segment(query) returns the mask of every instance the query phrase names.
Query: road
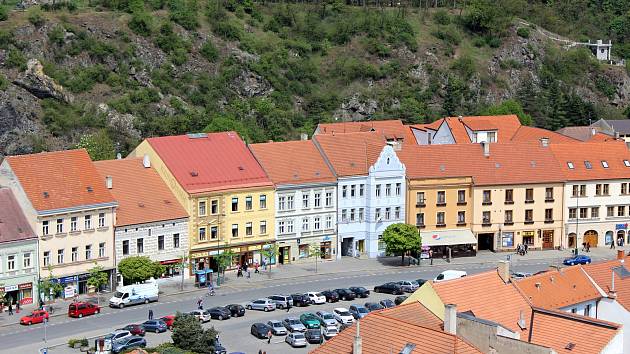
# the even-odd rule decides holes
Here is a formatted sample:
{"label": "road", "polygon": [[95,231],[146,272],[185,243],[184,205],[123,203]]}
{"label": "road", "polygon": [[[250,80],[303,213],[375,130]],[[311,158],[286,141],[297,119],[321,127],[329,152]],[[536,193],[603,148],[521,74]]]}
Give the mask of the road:
{"label": "road", "polygon": [[[6,326],[0,329],[0,353],[36,353],[38,349],[44,346],[44,335],[46,334],[47,344],[51,349],[48,353],[80,353],[63,345],[71,338],[78,338],[98,336],[130,323],[139,323],[147,318],[148,310],[152,308],[155,318],[180,311],[190,311],[196,308],[196,300],[206,292],[199,292],[161,297],[159,302],[120,309],[104,308],[101,314],[80,319],[72,319],[65,316],[52,317],[46,328],[40,324],[28,327],[17,325]],[[352,272],[313,276],[296,280],[287,279],[253,283],[239,288],[230,287],[229,283],[217,291],[217,296],[205,298],[204,308],[226,305],[232,303],[244,304],[250,300],[275,294],[287,294],[353,286],[364,286],[369,289],[376,285],[389,281],[424,278],[431,279],[445,269],[454,269],[465,270],[471,274],[495,268],[495,264],[475,264],[463,266],[416,267],[373,271],[368,273]],[[262,343],[249,334],[249,328],[253,322],[265,322],[270,319],[283,318],[286,314],[280,311],[268,313],[256,312],[248,312],[245,317],[220,322],[213,319],[207,326],[214,326],[220,333],[220,340],[229,351],[241,351],[247,353],[257,353]],[[522,262],[512,267],[513,271],[532,272],[547,269],[548,265],[544,261],[534,260],[530,262]],[[169,334],[155,335],[147,333],[147,340],[150,346],[170,340]],[[273,352],[284,352],[289,349],[285,343],[272,343],[271,347],[278,348]],[[301,310],[296,309],[292,314],[321,309],[311,306]],[[352,302],[343,302],[338,306],[349,307]],[[381,299],[384,295],[377,295],[369,299]],[[335,306],[322,305],[328,310]],[[296,354],[308,350],[294,350]],[[276,342],[284,338],[274,338]]]}

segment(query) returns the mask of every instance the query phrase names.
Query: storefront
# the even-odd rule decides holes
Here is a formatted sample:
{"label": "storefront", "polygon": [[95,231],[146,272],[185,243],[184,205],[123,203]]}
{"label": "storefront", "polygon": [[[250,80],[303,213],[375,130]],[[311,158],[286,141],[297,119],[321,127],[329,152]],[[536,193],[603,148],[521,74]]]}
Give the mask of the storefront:
{"label": "storefront", "polygon": [[275,256],[271,261],[262,256],[262,250],[267,246],[268,248],[268,243],[257,243],[259,244],[234,246],[223,246],[219,251],[215,250],[209,251],[199,251],[191,253],[191,264],[192,262],[191,275],[192,275],[194,271],[207,269],[211,269],[215,272],[219,271],[216,256],[226,251],[231,251],[233,255],[232,259],[226,270],[236,269],[238,265],[246,264],[253,264],[257,263],[262,264],[263,260],[268,264],[276,264]]}
{"label": "storefront", "polygon": [[181,259],[172,259],[174,260],[170,260],[160,261],[160,264],[165,267],[165,270],[162,276],[164,278],[168,278],[172,277],[181,276]]}
{"label": "storefront", "polygon": [[438,231],[420,231],[422,248],[429,247],[432,252],[433,258],[463,257],[474,256],[476,255],[477,240],[470,230],[442,230]]}
{"label": "storefront", "polygon": [[[87,294],[90,290],[87,284],[89,277],[89,273],[82,273],[77,275],[73,275],[52,279],[52,282],[61,284],[64,289],[60,295],[65,298],[71,297],[77,294]],[[111,289],[112,287],[113,274],[114,270],[110,269],[109,270],[105,269],[107,270],[103,270],[107,275],[108,283],[104,285],[103,289]]]}
{"label": "storefront", "polygon": [[527,245],[529,247],[534,247],[534,241],[536,232],[531,230],[527,231],[522,231],[521,233],[522,239],[522,243],[523,245]]}
{"label": "storefront", "polygon": [[10,303],[14,305],[18,302],[22,305],[33,304],[33,293],[34,289],[33,282],[25,282],[27,283],[13,284],[0,286],[0,294],[4,294],[4,300],[6,304]]}
{"label": "storefront", "polygon": [[324,236],[312,236],[295,239],[283,240],[279,240],[277,243],[279,247],[278,261],[282,264],[286,264],[303,259],[307,259],[313,256],[314,252],[313,246],[319,251],[318,257],[322,259],[331,259],[335,254],[335,249],[332,245],[337,243],[334,235],[326,235]]}

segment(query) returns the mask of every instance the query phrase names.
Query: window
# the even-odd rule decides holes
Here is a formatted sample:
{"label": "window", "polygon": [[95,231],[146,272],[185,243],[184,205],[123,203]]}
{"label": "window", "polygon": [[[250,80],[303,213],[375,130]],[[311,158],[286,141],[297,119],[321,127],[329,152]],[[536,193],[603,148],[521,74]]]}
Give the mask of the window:
{"label": "window", "polygon": [[233,212],[237,212],[238,210],[238,197],[233,197],[231,201],[231,211]]}
{"label": "window", "polygon": [[465,204],[466,202],[466,191],[464,190],[458,190],[458,204]]}
{"label": "window", "polygon": [[309,200],[310,196],[309,196],[308,192],[303,192],[302,198],[303,196],[302,203],[302,208],[306,209],[309,208]]}
{"label": "window", "polygon": [[49,235],[49,222],[48,220],[44,220],[42,223],[42,234],[45,235]]}
{"label": "window", "polygon": [[309,218],[305,217],[302,220],[302,231],[305,232],[309,231],[310,223]]}
{"label": "window", "polygon": [[[325,206],[328,207],[332,206],[332,192],[326,192],[325,195]],[[359,190],[362,191],[362,189]],[[361,186],[363,186],[362,184]]]}
{"label": "window", "polygon": [[504,223],[509,224],[513,223],[513,211],[511,210],[505,210]]}
{"label": "window", "polygon": [[7,258],[7,271],[8,269],[10,271],[15,270],[15,260],[16,256],[14,255],[9,255]]}
{"label": "window", "polygon": [[586,185],[580,185],[580,196],[585,196],[586,194]]}
{"label": "window", "polygon": [[99,213],[98,218],[98,227],[101,228],[105,227],[105,213]]}
{"label": "window", "polygon": [[607,217],[613,217],[614,215],[614,207],[612,206],[608,206],[607,209]]}
{"label": "window", "polygon": [[76,217],[71,217],[70,227],[70,231],[73,232],[77,231],[77,222],[78,218]]}
{"label": "window", "polygon": [[198,204],[198,212],[199,216],[206,216],[206,201],[199,201]]}
{"label": "window", "polygon": [[314,217],[314,230],[316,231],[321,230],[321,218],[319,217]]}
{"label": "window", "polygon": [[491,222],[490,211],[483,211],[482,216],[482,224],[490,224]]}
{"label": "window", "polygon": [[252,210],[253,208],[253,203],[252,196],[246,196],[245,201],[245,210]]}
{"label": "window", "polygon": [[259,201],[261,210],[262,209],[266,209],[267,207],[266,200],[266,195],[260,195]]}
{"label": "window", "polygon": [[505,192],[505,203],[513,203],[513,189],[506,189]]}
{"label": "window", "polygon": [[572,188],[572,195],[573,197],[577,197],[579,192],[579,186],[577,185],[573,185]]}
{"label": "window", "polygon": [[199,241],[206,241],[206,228],[204,227],[200,227],[198,231],[198,237]]}
{"label": "window", "polygon": [[137,242],[137,253],[143,253],[144,251],[143,247],[144,245],[143,238],[138,238],[136,244]]}
{"label": "window", "polygon": [[445,213],[443,212],[437,212],[436,217],[436,222],[437,226],[444,225],[445,225]]}
{"label": "window", "polygon": [[580,211],[580,218],[584,218],[583,219],[588,217],[588,208],[580,208],[579,213]]}
{"label": "window", "polygon": [[417,192],[416,195],[417,205],[424,205],[425,203],[425,193],[423,192]]}
{"label": "window", "polygon": [[534,192],[532,188],[527,188],[526,191],[525,201],[526,203],[530,203],[534,202]]}
{"label": "window", "polygon": [[342,198],[347,198],[347,186],[345,185],[343,186],[342,187]]}
{"label": "window", "polygon": [[177,232],[176,234],[173,234],[173,248],[179,248],[180,246],[180,236]]}
{"label": "window", "polygon": [[321,193],[317,192],[315,192],[314,195],[314,207],[317,208],[321,207]]}
{"label": "window", "polygon": [[29,252],[23,254],[23,268],[30,268],[31,266],[31,253]]}
{"label": "window", "polygon": [[[91,245],[86,245],[85,248],[85,259],[88,260],[92,258],[92,249]],[[141,253],[142,253],[143,249],[144,248],[138,245],[138,252]],[[141,240],[143,239],[138,239]]]}
{"label": "window", "polygon": [[385,196],[389,197],[390,195],[391,197],[391,184],[386,184],[385,191]]}
{"label": "window", "polygon": [[445,197],[445,191],[438,191],[437,194],[437,204],[440,205],[444,205],[446,204]]}
{"label": "window", "polygon": [[[78,247],[72,247],[71,252],[71,258],[72,262],[77,262],[78,260]],[[90,259],[88,258],[86,257],[86,259]],[[87,250],[87,245],[86,248]],[[86,255],[87,257],[87,254]]]}
{"label": "window", "polygon": [[163,250],[165,249],[164,236],[165,235],[159,235],[158,238],[158,250]]}
{"label": "window", "polygon": [[284,196],[279,196],[278,199],[278,210],[282,210],[281,211],[286,209],[286,197]]}
{"label": "window", "polygon": [[380,221],[381,217],[381,210],[380,208],[376,208],[375,211],[375,221]]}
{"label": "window", "polygon": [[377,184],[375,190],[375,195],[376,197],[380,197],[381,191],[381,184]]}
{"label": "window", "polygon": [[621,194],[628,194],[628,183],[621,183]]}
{"label": "window", "polygon": [[458,211],[457,218],[457,223],[460,224],[464,224],[466,223],[465,218],[465,211]]}
{"label": "window", "polygon": [[287,229],[287,233],[292,233],[294,232],[293,225],[293,219],[290,219],[286,221]]}
{"label": "window", "polygon": [[584,309],[584,316],[590,316],[591,309],[591,305],[589,304],[587,304]]}
{"label": "window", "polygon": [[232,233],[232,237],[235,238],[239,237],[239,235],[238,224],[232,224],[232,228],[231,229]]}
{"label": "window", "polygon": [[533,210],[531,209],[526,209],[525,212],[525,222],[533,222]]}
{"label": "window", "polygon": [[388,207],[386,208],[385,209],[385,220],[390,220],[391,218],[391,209],[392,208]]}
{"label": "window", "polygon": [[124,240],[122,243],[122,251],[123,255],[128,255],[129,253],[129,242],[128,240]]}
{"label": "window", "polygon": [[603,161],[602,159],[601,163],[603,168],[608,168],[609,166],[607,162],[608,161]]}
{"label": "window", "polygon": [[[327,214],[325,222],[326,228],[327,229],[332,229],[333,227],[332,216],[328,215]],[[361,212],[364,209],[360,209]]]}
{"label": "window", "polygon": [[623,160],[624,164],[626,167],[630,167],[630,161],[628,160]]}
{"label": "window", "polygon": [[364,196],[364,192],[365,186],[364,184],[360,184],[359,187],[359,196],[362,197]]}
{"label": "window", "polygon": [[341,214],[341,220],[342,222],[346,222],[347,220],[347,211],[346,209],[342,209]]}
{"label": "window", "polygon": [[56,222],[56,233],[58,234],[63,233],[63,219],[57,219]]}
{"label": "window", "polygon": [[424,226],[424,213],[417,213],[416,216],[416,225],[419,226]]}
{"label": "window", "polygon": [[548,201],[553,201],[554,199],[554,188],[552,187],[547,187],[545,190],[545,200]]}
{"label": "window", "polygon": [[216,200],[212,200],[211,203],[211,214],[216,215],[218,212],[218,201]]}
{"label": "window", "polygon": [[591,210],[591,218],[598,218],[599,216],[599,207],[592,207]]}
{"label": "window", "polygon": [[602,184],[596,184],[596,195],[602,195]]}
{"label": "window", "polygon": [[610,187],[609,189],[610,185],[608,184],[603,184],[603,194],[605,195],[609,195]]}
{"label": "window", "polygon": [[397,207],[399,206],[395,207],[395,211],[394,218],[395,220],[399,220],[401,217],[401,207]]}
{"label": "window", "polygon": [[104,258],[106,256],[105,251],[105,243],[99,243],[99,258]]}
{"label": "window", "polygon": [[569,169],[574,169],[574,164],[571,162],[567,162],[567,165]]}
{"label": "window", "polygon": [[57,253],[57,264],[63,264],[64,262],[64,249],[59,249]]}
{"label": "window", "polygon": [[590,161],[584,161],[584,166],[585,164],[586,169],[592,169],[592,165]]}
{"label": "window", "polygon": [[260,230],[260,234],[263,235],[267,234],[267,225],[266,221],[262,220],[264,221],[260,221],[260,225],[259,226]]}
{"label": "window", "polygon": [[491,191],[489,190],[484,190],[483,193],[483,204],[491,204]]}
{"label": "window", "polygon": [[355,210],[353,207],[351,210],[350,208],[349,218],[350,222],[354,222],[355,220]]}
{"label": "window", "polygon": [[625,206],[618,206],[617,209],[617,216],[625,216]]}
{"label": "window", "polygon": [[351,185],[350,188],[350,197],[353,197],[353,199],[356,195],[356,185]]}
{"label": "window", "polygon": [[359,222],[363,222],[364,220],[364,208],[359,208],[358,211],[358,220]]}
{"label": "window", "polygon": [[44,251],[43,254],[43,266],[47,267],[48,266],[50,265],[50,251]]}
{"label": "window", "polygon": [[552,208],[549,208],[545,209],[545,221],[553,221],[553,210]]}
{"label": "window", "polygon": [[286,197],[287,203],[287,209],[289,210],[293,210],[295,209],[294,200],[294,195],[289,195]]}
{"label": "window", "polygon": [[489,143],[493,143],[496,142],[496,132],[487,132],[487,140]]}
{"label": "window", "polygon": [[252,236],[253,234],[253,226],[252,222],[248,222],[245,224],[246,232],[246,236]]}
{"label": "window", "polygon": [[218,237],[218,226],[213,226],[211,227],[210,228],[210,236],[211,240],[216,240]]}
{"label": "window", "polygon": [[88,215],[84,216],[84,229],[86,230],[90,230],[92,228],[91,225],[91,215]]}
{"label": "window", "polygon": [[402,184],[400,183],[396,183],[396,196],[400,196],[401,194],[401,190]]}

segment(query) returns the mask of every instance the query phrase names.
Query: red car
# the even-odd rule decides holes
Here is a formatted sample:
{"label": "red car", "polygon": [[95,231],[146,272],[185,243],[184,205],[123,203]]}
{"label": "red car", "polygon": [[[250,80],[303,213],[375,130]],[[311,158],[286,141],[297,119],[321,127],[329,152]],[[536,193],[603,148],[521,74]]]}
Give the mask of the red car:
{"label": "red car", "polygon": [[132,335],[145,336],[145,331],[144,327],[138,324],[130,324],[120,329],[129,331]]}
{"label": "red car", "polygon": [[175,315],[169,315],[162,317],[159,319],[166,323],[167,327],[168,328],[172,330],[174,321],[175,319]]}
{"label": "red car", "polygon": [[68,312],[68,317],[76,317],[81,318],[88,315],[98,314],[100,311],[100,306],[87,302],[76,302],[69,305]]}
{"label": "red car", "polygon": [[49,317],[49,316],[48,312],[44,310],[34,310],[30,315],[24,316],[20,319],[20,324],[27,325],[35,324],[39,323],[43,323],[46,318],[46,321]]}

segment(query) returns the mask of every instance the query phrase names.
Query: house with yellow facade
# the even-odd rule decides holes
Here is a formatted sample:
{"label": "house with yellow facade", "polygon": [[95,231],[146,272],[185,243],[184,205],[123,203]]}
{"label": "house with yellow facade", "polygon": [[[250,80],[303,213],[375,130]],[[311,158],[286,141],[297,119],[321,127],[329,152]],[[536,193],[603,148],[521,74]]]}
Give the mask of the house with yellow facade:
{"label": "house with yellow facade", "polygon": [[[246,263],[262,262],[261,249],[275,242],[274,231],[274,189],[273,184],[241,138],[234,132],[222,132],[220,133],[205,133],[151,138],[145,139],[130,155],[134,157],[148,157],[151,163],[189,215],[189,235],[191,270],[197,274],[205,270],[212,269],[217,270],[217,255],[229,249],[236,255],[232,261],[232,267]],[[275,262],[274,258],[265,262]]]}

